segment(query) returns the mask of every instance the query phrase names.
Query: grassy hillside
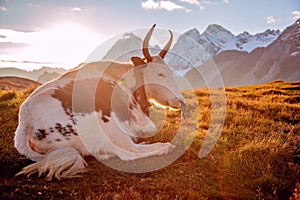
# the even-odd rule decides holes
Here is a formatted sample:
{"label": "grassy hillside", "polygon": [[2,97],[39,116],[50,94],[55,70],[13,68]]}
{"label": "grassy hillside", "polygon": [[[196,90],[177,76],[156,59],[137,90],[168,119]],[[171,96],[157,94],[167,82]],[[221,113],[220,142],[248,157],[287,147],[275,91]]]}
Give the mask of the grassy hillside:
{"label": "grassy hillside", "polygon": [[[32,88],[17,90],[0,90],[0,181],[0,199],[152,199],[282,199],[299,199],[299,193],[295,190],[296,184],[300,179],[299,171],[300,159],[300,82],[287,83],[278,81],[267,84],[246,87],[226,88],[227,102],[227,111],[225,125],[221,137],[209,155],[200,160],[198,155],[203,139],[207,132],[210,119],[210,112],[211,104],[208,90],[204,89],[195,91],[199,101],[199,109],[192,107],[187,109],[191,112],[200,112],[201,119],[194,125],[198,127],[195,139],[190,147],[179,159],[169,166],[157,171],[139,174],[132,174],[117,171],[108,167],[92,158],[85,158],[88,162],[88,172],[79,178],[47,181],[34,175],[30,177],[21,176],[15,177],[16,173],[32,162],[18,154],[13,145],[14,132],[17,126],[18,110],[20,105],[32,91]],[[180,114],[169,110],[167,122],[160,133],[146,141],[170,141],[174,135],[178,126]],[[192,91],[186,91],[185,95],[188,102]]]}
{"label": "grassy hillside", "polygon": [[40,83],[28,79],[17,77],[12,77],[7,76],[9,77],[0,77],[0,90],[18,90],[25,89],[31,87],[36,87],[40,85]]}

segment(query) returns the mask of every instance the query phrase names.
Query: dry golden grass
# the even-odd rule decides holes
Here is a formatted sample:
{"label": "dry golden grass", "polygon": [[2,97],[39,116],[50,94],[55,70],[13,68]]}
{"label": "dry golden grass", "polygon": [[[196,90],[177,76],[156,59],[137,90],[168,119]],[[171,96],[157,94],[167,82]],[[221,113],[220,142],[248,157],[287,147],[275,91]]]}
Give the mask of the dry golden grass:
{"label": "dry golden grass", "polygon": [[[209,155],[202,159],[198,157],[199,152],[211,120],[211,104],[209,91],[205,89],[184,92],[188,105],[187,110],[190,116],[201,116],[198,120],[189,121],[193,126],[198,128],[194,135],[193,143],[181,157],[169,166],[157,171],[138,174],[120,172],[110,168],[92,158],[85,158],[88,162],[88,172],[79,178],[48,182],[35,175],[29,178],[24,176],[14,177],[14,175],[31,161],[19,155],[13,146],[14,132],[17,126],[18,108],[32,90],[6,91],[0,91],[0,172],[0,199],[282,199],[299,199],[299,193],[295,189],[296,181],[299,192],[300,137],[300,82],[288,83],[278,81],[267,84],[242,87],[226,88],[227,105],[226,112],[226,120],[222,134],[217,143]],[[159,134],[139,141],[149,142],[160,141],[164,142],[169,141],[175,136],[180,125],[180,111],[165,111],[156,107],[153,111],[153,117],[159,127],[163,127]],[[192,97],[195,93],[199,101],[195,103]]]}

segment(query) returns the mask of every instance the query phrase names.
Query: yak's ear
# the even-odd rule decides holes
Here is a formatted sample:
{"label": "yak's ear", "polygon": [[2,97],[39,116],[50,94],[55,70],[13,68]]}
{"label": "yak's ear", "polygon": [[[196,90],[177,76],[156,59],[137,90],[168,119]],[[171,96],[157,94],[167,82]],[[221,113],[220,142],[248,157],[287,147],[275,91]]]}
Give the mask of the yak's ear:
{"label": "yak's ear", "polygon": [[142,59],[139,57],[131,57],[131,61],[133,62],[134,66],[138,66],[146,64],[143,59]]}

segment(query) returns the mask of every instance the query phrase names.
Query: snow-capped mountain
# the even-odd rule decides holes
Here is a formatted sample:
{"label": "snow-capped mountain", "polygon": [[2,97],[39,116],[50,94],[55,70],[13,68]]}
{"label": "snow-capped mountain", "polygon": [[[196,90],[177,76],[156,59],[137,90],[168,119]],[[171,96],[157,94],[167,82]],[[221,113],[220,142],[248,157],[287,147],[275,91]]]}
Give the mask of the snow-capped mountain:
{"label": "snow-capped mountain", "polygon": [[196,76],[197,71],[205,71],[206,80],[213,82],[216,75],[211,69],[212,64],[216,66],[221,75],[224,82],[225,86],[249,85],[269,82],[274,80],[295,81],[300,80],[300,19],[293,24],[285,29],[278,38],[266,47],[259,47],[250,52],[246,52],[235,50],[228,50],[220,53],[213,57],[213,62],[209,61],[198,67],[193,69],[185,74],[185,77],[199,87],[206,87],[199,80],[204,79],[200,75]]}
{"label": "snow-capped mountain", "polygon": [[275,40],[280,34],[280,30],[266,30],[265,32],[252,35],[247,32],[242,33],[236,36],[226,29],[219,25],[214,24],[209,26],[201,35],[197,29],[193,29],[185,33],[178,38],[177,42],[174,46],[172,50],[175,57],[170,58],[169,64],[175,68],[179,73],[183,75],[187,71],[193,67],[199,66],[216,55],[224,51],[229,50],[233,50],[250,52],[259,47],[266,47]]}
{"label": "snow-capped mountain", "polygon": [[135,55],[136,56],[141,56],[141,51],[136,51],[139,50],[140,50],[142,45],[142,40],[138,37],[132,33],[128,33],[124,35],[123,36],[123,37],[116,42],[103,58],[103,60],[113,60],[123,62],[127,62],[129,61],[131,56]]}
{"label": "snow-capped mountain", "polygon": [[265,31],[266,32],[255,34],[257,35],[252,35],[247,32],[246,31],[236,36],[236,45],[238,49],[249,52],[253,51],[255,48],[260,47],[265,47],[267,46],[274,41],[275,41],[280,34],[280,31],[278,30],[271,30],[269,29]]}

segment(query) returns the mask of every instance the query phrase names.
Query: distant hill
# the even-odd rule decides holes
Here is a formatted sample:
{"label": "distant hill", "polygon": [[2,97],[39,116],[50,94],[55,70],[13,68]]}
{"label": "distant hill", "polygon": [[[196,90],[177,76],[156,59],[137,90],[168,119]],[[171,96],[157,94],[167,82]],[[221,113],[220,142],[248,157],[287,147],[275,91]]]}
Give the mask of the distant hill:
{"label": "distant hill", "polygon": [[37,82],[42,83],[44,83],[54,79],[60,76],[62,74],[60,74],[56,72],[51,72],[45,71],[43,74],[38,77]]}
{"label": "distant hill", "polygon": [[59,76],[65,72],[66,72],[66,70],[62,68],[55,68],[47,67],[43,67],[43,68],[36,70],[31,71],[27,71],[15,68],[0,68],[0,77],[10,76],[14,76],[28,79],[36,81],[40,83],[44,83],[58,77]]}
{"label": "distant hill", "polygon": [[28,88],[33,87],[37,87],[41,85],[41,84],[35,81],[23,78],[17,77],[0,77],[0,90],[19,90]]}

